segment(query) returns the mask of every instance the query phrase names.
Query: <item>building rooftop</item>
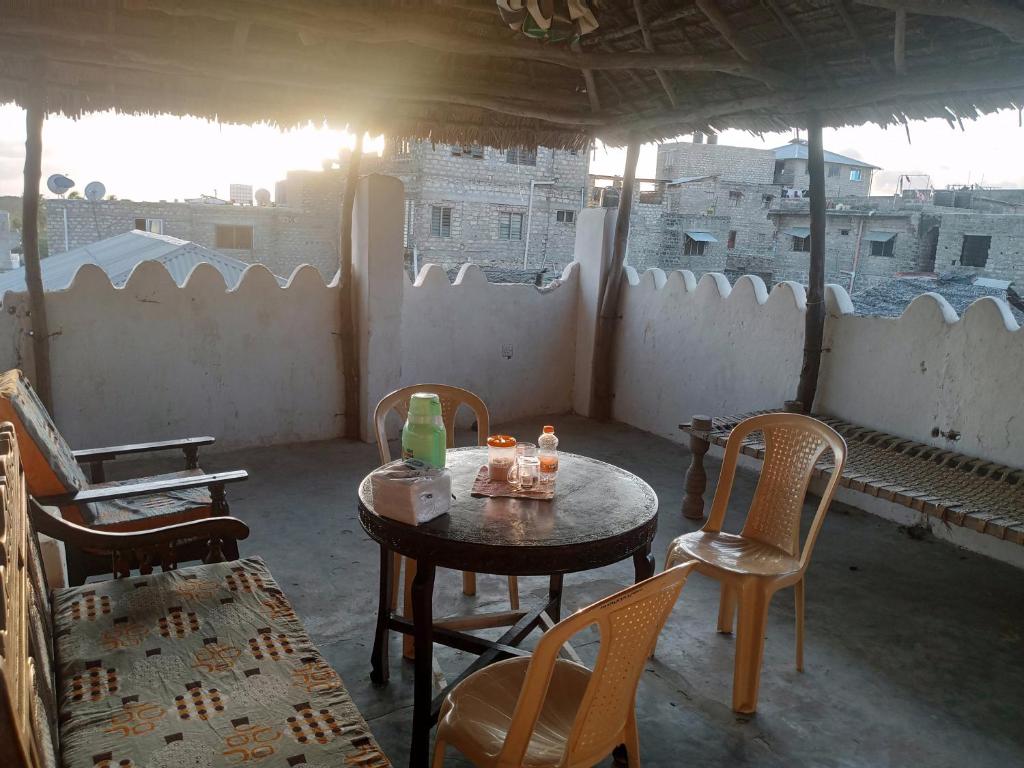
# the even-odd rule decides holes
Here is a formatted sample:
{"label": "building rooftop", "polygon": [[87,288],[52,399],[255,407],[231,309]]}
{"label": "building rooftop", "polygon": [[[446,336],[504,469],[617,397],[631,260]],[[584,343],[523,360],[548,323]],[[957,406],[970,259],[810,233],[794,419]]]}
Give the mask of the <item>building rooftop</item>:
{"label": "building rooftop", "polygon": [[[221,273],[228,288],[234,288],[250,264],[192,242],[169,236],[135,230],[48,257],[40,261],[44,291],[62,290],[68,287],[81,266],[92,263],[104,270],[115,287],[123,286],[134,268],[143,261],[154,261],[162,264],[179,286],[183,285],[194,267],[201,263],[211,264]],[[0,295],[9,291],[26,291],[25,270],[23,266],[0,274]],[[282,277],[274,276],[280,285],[286,283]]]}
{"label": "building rooftop", "polygon": [[[806,141],[794,139],[787,144],[774,150],[776,160],[799,159],[808,159],[808,147]],[[856,159],[825,150],[824,155],[825,162],[877,170],[881,168]]]}
{"label": "building rooftop", "polygon": [[883,281],[851,296],[857,314],[896,317],[900,316],[914,299],[926,292],[935,293],[943,297],[961,317],[969,305],[981,298],[992,297],[1006,301],[1018,324],[1024,326],[1024,312],[1009,301],[1007,288],[984,284],[985,280],[965,275],[941,274],[937,275],[892,278]]}

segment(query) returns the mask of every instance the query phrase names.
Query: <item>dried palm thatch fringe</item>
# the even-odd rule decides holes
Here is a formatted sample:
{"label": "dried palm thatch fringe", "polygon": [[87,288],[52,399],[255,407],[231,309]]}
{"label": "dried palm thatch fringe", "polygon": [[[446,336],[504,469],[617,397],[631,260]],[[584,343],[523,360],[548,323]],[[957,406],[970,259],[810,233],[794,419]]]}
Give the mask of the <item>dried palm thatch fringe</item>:
{"label": "dried palm thatch fringe", "polygon": [[892,126],[910,119],[937,117],[953,122],[1024,103],[1024,12],[1018,4],[985,0],[967,4],[924,0],[722,0],[683,5],[672,0],[605,0],[588,3],[598,25],[574,41],[550,42],[527,39],[504,22],[496,4],[445,0],[352,0],[343,4],[311,0],[0,0],[0,100],[27,104],[32,94],[43,94],[48,110],[76,117],[91,111],[186,114],[238,123],[268,122],[284,126],[326,121],[339,126],[356,119],[371,132],[440,142],[583,149],[595,137],[618,145],[635,135],[648,142],[710,127],[767,132],[804,124],[809,111],[819,112],[826,127],[870,122]]}

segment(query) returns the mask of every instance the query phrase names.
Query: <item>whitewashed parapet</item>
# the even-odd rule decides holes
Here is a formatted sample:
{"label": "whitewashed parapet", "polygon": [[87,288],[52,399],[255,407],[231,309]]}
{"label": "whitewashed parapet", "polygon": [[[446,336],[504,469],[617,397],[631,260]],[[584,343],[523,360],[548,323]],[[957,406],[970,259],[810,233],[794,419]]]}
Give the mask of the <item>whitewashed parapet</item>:
{"label": "whitewashed parapet", "polygon": [[802,357],[803,329],[806,300],[804,287],[792,282],[780,283],[769,293],[763,281],[755,276],[742,276],[733,287],[722,273],[707,273],[697,282],[692,272],[651,269],[640,275],[627,270],[628,283],[622,297],[622,315],[616,349],[614,418],[666,437],[681,440],[678,424],[696,413],[724,415],[764,408],[777,408],[794,394]]}
{"label": "whitewashed parapet", "polygon": [[[73,447],[99,446],[200,434],[216,435],[220,447],[267,444],[332,438],[340,432],[342,392],[337,335],[339,290],[325,284],[317,269],[308,266],[297,269],[283,288],[264,266],[248,267],[234,290],[227,290],[222,275],[210,265],[198,264],[180,288],[164,267],[156,262],[140,262],[122,288],[113,287],[104,271],[93,265],[82,266],[67,289],[47,294],[55,420]],[[0,354],[6,353],[3,323],[24,313],[25,294],[7,294],[0,329]],[[20,349],[30,348],[28,335],[22,334]]]}
{"label": "whitewashed parapet", "polygon": [[579,265],[571,262],[554,283],[541,289],[525,284],[492,284],[476,264],[464,264],[453,284],[439,265],[424,265],[413,283],[406,281],[402,318],[402,386],[425,382],[442,382],[470,389],[482,397],[488,405],[494,421],[547,413],[560,413],[570,410],[574,369]]}
{"label": "whitewashed parapet", "polygon": [[855,316],[851,308],[831,305],[826,340],[829,353],[823,357],[822,381],[819,393],[819,409],[845,420],[1011,466],[1024,467],[1024,389],[1024,337],[1005,302],[985,297],[968,306],[962,319],[940,295],[929,292],[916,298],[898,318]]}

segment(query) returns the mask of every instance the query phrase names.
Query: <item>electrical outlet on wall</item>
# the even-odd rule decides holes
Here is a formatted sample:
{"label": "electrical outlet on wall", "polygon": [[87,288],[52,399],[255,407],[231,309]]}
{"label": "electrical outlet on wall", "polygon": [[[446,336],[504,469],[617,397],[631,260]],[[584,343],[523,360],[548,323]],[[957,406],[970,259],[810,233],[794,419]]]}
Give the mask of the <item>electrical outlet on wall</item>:
{"label": "electrical outlet on wall", "polygon": [[506,344],[502,344],[501,349],[501,353],[504,358],[508,360],[511,360],[513,356],[513,344],[508,343]]}

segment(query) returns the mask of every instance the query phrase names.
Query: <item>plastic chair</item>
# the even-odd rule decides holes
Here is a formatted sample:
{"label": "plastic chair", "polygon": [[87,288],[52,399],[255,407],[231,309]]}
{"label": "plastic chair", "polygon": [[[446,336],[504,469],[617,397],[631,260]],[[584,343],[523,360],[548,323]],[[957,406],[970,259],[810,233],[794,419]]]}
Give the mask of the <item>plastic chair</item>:
{"label": "plastic chair", "polygon": [[[697,559],[697,571],[722,582],[717,631],[731,634],[737,609],[739,614],[733,688],[733,710],[740,713],[755,713],[769,602],[776,590],[795,585],[796,625],[796,668],[803,672],[805,577],[811,554],[845,464],[847,449],[844,439],[830,427],[811,417],[797,414],[777,413],[751,417],[736,425],[726,444],[721,473],[709,517],[702,530],[676,538],[669,547],[666,567],[685,560]],[[765,453],[761,472],[743,530],[737,535],[721,531],[734,481],[738,455],[744,438],[755,431],[764,435]],[[801,512],[813,469],[827,448],[831,450],[835,464],[802,547],[800,541]]]}
{"label": "plastic chair", "polygon": [[[531,657],[514,658],[485,667],[466,678],[449,693],[441,707],[432,768],[443,767],[446,746],[455,747],[479,768],[582,768],[596,765],[621,744],[626,745],[629,768],[639,768],[639,742],[635,712],[636,691],[644,666],[695,562],[684,563],[595,603],[555,625],[541,637]],[[601,638],[594,670],[557,657],[562,647],[572,636],[596,624]]]}
{"label": "plastic chair", "polygon": [[[466,406],[475,414],[477,425],[477,444],[485,447],[489,431],[489,412],[482,399],[469,390],[444,384],[417,384],[401,388],[385,396],[377,405],[373,416],[381,465],[392,461],[386,430],[387,415],[394,410],[404,422],[408,414],[409,399],[414,392],[426,392],[437,394],[441,403],[443,424],[445,425],[448,449],[454,447],[455,429],[455,418],[460,406]],[[394,576],[391,600],[393,610],[397,609],[398,593],[397,585],[402,572],[402,563],[405,562],[403,617],[411,616],[407,606],[411,605],[411,587],[415,572],[415,562],[395,553],[393,560]],[[511,575],[508,579],[509,601],[512,611],[519,610],[519,601],[517,577]],[[463,572],[463,594],[472,596],[476,594],[476,573]],[[407,636],[404,640],[404,656],[412,658],[412,638]],[[473,628],[464,623],[462,628]]]}

